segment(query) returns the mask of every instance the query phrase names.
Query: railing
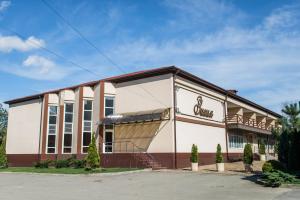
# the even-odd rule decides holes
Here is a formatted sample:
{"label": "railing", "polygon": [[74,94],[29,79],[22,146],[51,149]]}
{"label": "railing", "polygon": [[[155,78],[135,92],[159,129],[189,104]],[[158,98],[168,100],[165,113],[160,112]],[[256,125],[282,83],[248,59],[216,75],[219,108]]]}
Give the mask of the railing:
{"label": "railing", "polygon": [[227,124],[240,124],[245,125],[247,126],[261,129],[271,131],[271,130],[276,128],[276,126],[260,121],[261,122],[257,122],[257,120],[249,118],[246,117],[241,115],[236,114],[234,115],[227,115],[226,118]]}
{"label": "railing", "polygon": [[110,142],[104,142],[103,145],[103,151],[106,153],[130,153],[133,155],[134,159],[138,160],[144,164],[148,167],[155,168],[160,168],[162,167],[151,154],[146,152],[147,150],[146,148],[142,148],[138,146],[133,142],[132,141],[128,141],[122,140],[124,141]]}

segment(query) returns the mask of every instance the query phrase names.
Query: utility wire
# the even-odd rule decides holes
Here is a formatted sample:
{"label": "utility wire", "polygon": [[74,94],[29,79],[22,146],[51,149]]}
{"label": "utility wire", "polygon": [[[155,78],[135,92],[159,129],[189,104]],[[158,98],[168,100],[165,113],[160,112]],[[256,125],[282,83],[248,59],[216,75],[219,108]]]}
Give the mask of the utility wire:
{"label": "utility wire", "polygon": [[[97,77],[101,76],[100,75],[84,67],[83,66],[76,63],[55,52],[54,51],[47,48],[34,41],[30,40],[27,40],[29,43],[37,47],[42,49],[47,52],[59,58],[64,60],[77,67]],[[6,27],[2,26],[2,28],[6,29],[8,31],[13,33],[21,38],[21,39],[26,40],[26,37],[23,35],[17,32]]]}
{"label": "utility wire", "polygon": [[[45,0],[41,0],[44,4],[45,5],[51,10],[65,23],[75,32],[79,35],[81,39],[91,46],[102,56],[110,63],[119,70],[123,73],[129,73],[124,70],[117,64],[108,56],[104,53],[95,45],[88,39],[75,27],[62,15],[61,15],[59,11],[57,10]],[[161,104],[165,106],[167,105],[165,104],[158,99],[151,93],[143,87],[141,85],[140,87],[155,100]]]}

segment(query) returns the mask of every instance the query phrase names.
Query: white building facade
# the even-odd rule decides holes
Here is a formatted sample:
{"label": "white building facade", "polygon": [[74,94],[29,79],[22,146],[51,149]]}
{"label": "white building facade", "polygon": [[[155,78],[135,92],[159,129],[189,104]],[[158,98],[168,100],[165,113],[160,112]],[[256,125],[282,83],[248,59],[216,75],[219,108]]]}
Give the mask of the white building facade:
{"label": "white building facade", "polygon": [[245,143],[251,143],[253,150],[257,155],[259,146],[262,142],[267,145],[267,153],[274,154],[273,140],[271,134],[272,129],[277,128],[277,121],[280,115],[239,96],[233,91],[225,90],[176,67],[167,67],[132,73],[100,80],[18,99],[7,101],[9,108],[8,131],[6,149],[10,166],[29,166],[40,160],[51,159],[63,159],[75,155],[80,159],[84,158],[93,133],[95,133],[101,158],[101,164],[105,167],[154,167],[181,168],[189,166],[189,160],[192,144],[197,144],[199,151],[199,164],[211,164],[215,162],[215,155],[217,144],[221,144],[224,160],[228,161],[241,159]]}

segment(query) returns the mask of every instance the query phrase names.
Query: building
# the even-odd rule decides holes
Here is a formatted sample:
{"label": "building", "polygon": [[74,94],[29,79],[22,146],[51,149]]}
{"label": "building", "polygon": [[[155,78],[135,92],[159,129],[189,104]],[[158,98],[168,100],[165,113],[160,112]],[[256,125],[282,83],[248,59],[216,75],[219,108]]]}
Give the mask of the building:
{"label": "building", "polygon": [[102,166],[107,167],[156,167],[181,168],[190,166],[189,158],[192,144],[198,144],[200,164],[208,164],[215,163],[215,155],[217,144],[221,145],[225,161],[240,159],[242,154],[245,143],[251,143],[254,152],[258,153],[259,144],[263,142],[267,145],[267,153],[274,153],[271,130],[277,126],[277,120],[280,115],[257,104],[237,95],[237,91],[223,89],[174,66],[136,72],[86,83],[79,85],[12,100],[6,102],[9,106],[8,131],[6,148],[9,164],[13,166],[30,166],[38,160],[51,159],[63,159],[75,154],[78,158],[82,158],[86,155],[92,133],[95,132],[100,153]]}

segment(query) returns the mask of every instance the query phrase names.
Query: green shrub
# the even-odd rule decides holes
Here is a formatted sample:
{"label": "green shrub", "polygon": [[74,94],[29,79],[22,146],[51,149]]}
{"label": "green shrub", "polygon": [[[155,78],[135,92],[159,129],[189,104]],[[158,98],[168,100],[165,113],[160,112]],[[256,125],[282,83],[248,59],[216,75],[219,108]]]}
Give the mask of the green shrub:
{"label": "green shrub", "polygon": [[70,160],[66,159],[67,160],[62,159],[64,160],[56,160],[55,163],[55,168],[66,168],[70,167]]}
{"label": "green shrub", "polygon": [[5,149],[5,140],[6,142],[5,137],[2,141],[2,143],[0,145],[0,168],[6,168],[8,167],[8,163]]}
{"label": "green shrub", "polygon": [[264,173],[265,172],[269,172],[272,171],[277,170],[285,172],[286,170],[286,169],[283,164],[276,160],[270,160],[266,162],[265,162],[262,169]]}
{"label": "green shrub", "polygon": [[263,143],[261,143],[259,147],[259,153],[260,155],[264,155],[265,153],[265,144]]}
{"label": "green shrub", "polygon": [[40,161],[34,164],[34,167],[37,168],[48,168],[52,161],[50,159],[46,159],[48,160]]}
{"label": "green shrub", "polygon": [[246,144],[244,148],[243,162],[246,164],[247,164],[251,165],[253,162],[253,155],[252,148],[250,144]]}
{"label": "green shrub", "polygon": [[265,162],[263,165],[262,169],[263,173],[269,172],[273,171],[273,168],[271,163],[269,162]]}
{"label": "green shrub", "polygon": [[92,169],[97,168],[100,166],[100,157],[98,153],[98,151],[96,145],[95,133],[93,133],[92,138],[92,140],[88,148],[88,154],[85,159],[86,163],[85,164],[85,168],[88,170]]}
{"label": "green shrub", "polygon": [[223,161],[223,157],[221,151],[221,147],[219,143],[217,146],[216,159],[216,163],[222,163]]}
{"label": "green shrub", "polygon": [[78,168],[84,168],[86,163],[86,161],[84,160],[73,160],[72,166],[77,169]]}
{"label": "green shrub", "polygon": [[198,149],[197,145],[193,144],[192,146],[191,153],[190,161],[193,163],[198,163]]}
{"label": "green shrub", "polygon": [[289,174],[278,170],[274,170],[274,171],[264,173],[262,177],[262,181],[265,186],[270,187],[278,187],[283,184],[290,184],[299,183],[299,180],[296,179],[295,176]]}

